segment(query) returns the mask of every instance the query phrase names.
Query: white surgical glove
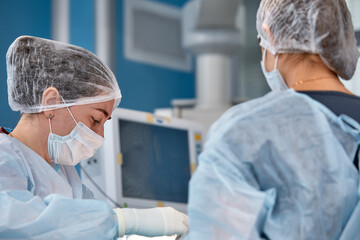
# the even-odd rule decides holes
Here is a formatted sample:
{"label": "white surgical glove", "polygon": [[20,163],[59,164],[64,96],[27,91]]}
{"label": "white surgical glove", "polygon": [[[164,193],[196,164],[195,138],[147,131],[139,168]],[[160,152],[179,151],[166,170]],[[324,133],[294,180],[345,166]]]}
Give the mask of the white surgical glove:
{"label": "white surgical glove", "polygon": [[170,235],[178,234],[179,235],[185,235],[188,230],[188,217],[184,214],[170,207],[162,207],[160,208],[142,209],[118,208],[114,209],[118,219],[119,231],[119,237],[133,234],[150,237]]}

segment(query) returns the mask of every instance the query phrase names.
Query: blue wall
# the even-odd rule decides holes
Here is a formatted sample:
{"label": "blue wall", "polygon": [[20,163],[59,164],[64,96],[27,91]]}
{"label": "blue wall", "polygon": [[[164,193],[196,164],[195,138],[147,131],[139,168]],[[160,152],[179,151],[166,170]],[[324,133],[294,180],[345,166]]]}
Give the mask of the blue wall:
{"label": "blue wall", "polygon": [[[123,10],[124,0],[116,0],[116,37],[115,41],[116,45],[116,67],[115,72],[123,97],[119,107],[121,107],[144,111],[153,112],[155,108],[170,107],[171,100],[175,98],[193,98],[195,90],[194,73],[186,73],[131,61],[124,58],[124,31]],[[71,43],[88,49],[95,52],[95,18],[95,5],[94,0],[71,0]],[[182,7],[186,0],[162,0],[156,2],[161,2],[167,4],[171,4],[178,7]]]}
{"label": "blue wall", "polygon": [[95,52],[95,0],[70,0],[70,43],[75,45],[80,46],[93,52]]}
{"label": "blue wall", "polygon": [[[124,1],[116,1],[116,12],[117,16],[116,23],[116,44],[116,74],[123,97],[120,107],[129,108],[144,111],[148,111],[152,112],[156,108],[170,107],[171,100],[175,98],[194,98],[195,86],[193,73],[186,73],[182,72],[140,63],[128,60],[124,58],[124,36],[123,5]],[[161,0],[163,1],[156,1],[180,7],[187,1],[183,0]]]}
{"label": "blue wall", "polygon": [[14,128],[20,117],[20,114],[11,110],[8,104],[6,64],[6,52],[11,43],[20,35],[32,35],[46,38],[50,38],[51,34],[51,0],[38,0],[34,1],[24,0],[12,0],[10,1],[1,1],[0,6],[0,64],[0,126],[6,126],[4,127]]}
{"label": "blue wall", "polygon": [[[124,58],[123,13],[123,0],[116,0],[116,68],[115,73],[122,91],[123,97],[120,107],[152,112],[156,108],[170,107],[170,101],[175,98],[193,98],[195,90],[194,73],[187,73],[149,65],[127,60]],[[1,78],[0,85],[0,126],[14,128],[20,116],[19,113],[12,112],[8,105],[7,96],[6,72],[5,57],[7,49],[14,39],[21,35],[32,35],[47,38],[51,38],[51,0],[11,0],[11,1],[0,1],[0,20],[2,24],[0,26],[0,74]],[[83,47],[91,51],[95,51],[95,5],[94,0],[71,0],[70,5],[70,43]],[[160,2],[173,5],[179,7],[183,6],[186,0],[157,0]]]}

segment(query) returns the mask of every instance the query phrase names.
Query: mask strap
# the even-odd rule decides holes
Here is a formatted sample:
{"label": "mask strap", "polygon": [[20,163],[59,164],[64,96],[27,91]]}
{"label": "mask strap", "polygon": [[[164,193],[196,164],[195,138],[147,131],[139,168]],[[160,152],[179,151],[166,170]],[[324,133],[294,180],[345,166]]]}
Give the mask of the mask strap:
{"label": "mask strap", "polygon": [[[70,114],[72,118],[76,124],[78,123],[75,119],[73,115],[68,107],[66,107]],[[61,97],[62,101],[65,103],[66,103],[62,96]]]}
{"label": "mask strap", "polygon": [[50,120],[51,118],[50,117],[48,118],[49,122],[50,133],[52,133],[51,121]]}
{"label": "mask strap", "polygon": [[268,49],[264,48],[264,53],[262,57],[263,59],[261,60],[265,63],[266,52],[267,50]]}
{"label": "mask strap", "polygon": [[[274,54],[276,55],[274,67],[273,71],[278,69],[277,68],[277,67],[279,55]],[[264,62],[265,65],[265,59],[267,50],[268,49],[264,48],[264,52],[262,61]]]}
{"label": "mask strap", "polygon": [[274,68],[274,70],[277,70],[277,66],[279,55],[276,55],[275,63]]}
{"label": "mask strap", "polygon": [[67,107],[68,110],[72,118],[77,125],[77,122],[74,117],[69,108]]}

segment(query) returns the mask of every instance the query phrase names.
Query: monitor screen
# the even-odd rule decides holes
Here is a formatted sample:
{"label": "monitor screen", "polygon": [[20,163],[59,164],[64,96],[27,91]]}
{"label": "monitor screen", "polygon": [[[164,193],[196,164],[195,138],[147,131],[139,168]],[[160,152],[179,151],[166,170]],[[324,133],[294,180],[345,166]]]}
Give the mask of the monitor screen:
{"label": "monitor screen", "polygon": [[151,200],[187,203],[188,195],[188,183],[191,175],[189,157],[189,139],[187,130],[165,127],[149,124],[119,119],[120,150],[122,155],[123,161],[121,168],[122,187],[123,197],[134,198],[147,199]]}

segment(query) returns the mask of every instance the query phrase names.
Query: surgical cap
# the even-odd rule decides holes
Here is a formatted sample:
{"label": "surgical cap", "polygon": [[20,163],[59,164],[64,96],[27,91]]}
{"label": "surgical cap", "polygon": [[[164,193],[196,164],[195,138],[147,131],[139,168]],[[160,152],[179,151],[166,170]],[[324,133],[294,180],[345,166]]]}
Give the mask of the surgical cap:
{"label": "surgical cap", "polygon": [[[261,46],[274,53],[308,53],[319,54],[325,64],[333,71],[346,80],[350,79],[354,74],[359,56],[359,51],[357,47],[351,15],[346,4],[345,0],[262,0],[257,15],[257,29],[258,33],[261,38]],[[263,30],[263,26],[268,26],[270,33]]]}
{"label": "surgical cap", "polygon": [[[72,45],[46,39],[30,36],[21,36],[14,41],[9,48],[6,56],[7,70],[8,98],[9,104],[12,110],[24,113],[34,113],[77,105],[88,104],[115,100],[114,107],[115,109],[118,105],[122,96],[116,79],[112,72],[96,55],[85,49]],[[43,93],[48,87],[55,87],[59,92],[63,100],[60,104],[48,105],[44,106],[42,103]]]}

